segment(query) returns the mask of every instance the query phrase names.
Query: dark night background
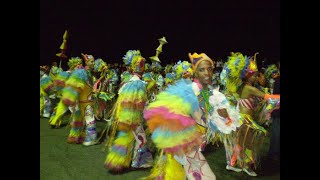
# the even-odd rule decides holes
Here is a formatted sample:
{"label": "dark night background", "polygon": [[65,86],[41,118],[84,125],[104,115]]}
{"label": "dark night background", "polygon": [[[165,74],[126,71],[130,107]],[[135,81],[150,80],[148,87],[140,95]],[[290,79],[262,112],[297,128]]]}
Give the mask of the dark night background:
{"label": "dark night background", "polygon": [[[256,52],[260,52],[258,59],[260,65],[263,58],[268,63],[280,61],[280,2],[275,0],[252,0],[248,1],[228,0],[194,1],[189,0],[179,1],[129,1],[125,3],[113,0],[80,2],[74,0],[40,2],[40,65],[49,64],[54,61],[59,61],[55,54],[59,52],[59,48],[62,42],[62,37],[65,30],[69,30],[67,56],[80,56],[81,52],[91,54],[108,62],[115,62],[122,63],[121,59],[128,49],[139,49],[150,64],[148,57],[155,55],[155,49],[159,46],[158,38],[165,36],[169,44],[163,45],[163,51],[159,57],[163,64],[170,62],[175,62],[180,59],[188,60],[187,53],[192,52],[205,53],[210,57],[216,59],[221,58],[225,59],[230,51],[238,51],[251,56]],[[68,63],[64,62],[64,67]]]}

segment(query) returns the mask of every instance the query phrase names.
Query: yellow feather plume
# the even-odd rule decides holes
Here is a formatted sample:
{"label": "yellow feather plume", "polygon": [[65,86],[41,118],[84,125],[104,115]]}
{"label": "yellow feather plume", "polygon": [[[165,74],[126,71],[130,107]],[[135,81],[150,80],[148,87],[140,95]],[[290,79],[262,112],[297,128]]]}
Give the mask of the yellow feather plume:
{"label": "yellow feather plume", "polygon": [[49,124],[55,126],[60,126],[61,122],[61,118],[64,113],[69,109],[67,107],[61,100],[56,108],[56,112],[54,116],[51,116],[50,121],[49,119]]}

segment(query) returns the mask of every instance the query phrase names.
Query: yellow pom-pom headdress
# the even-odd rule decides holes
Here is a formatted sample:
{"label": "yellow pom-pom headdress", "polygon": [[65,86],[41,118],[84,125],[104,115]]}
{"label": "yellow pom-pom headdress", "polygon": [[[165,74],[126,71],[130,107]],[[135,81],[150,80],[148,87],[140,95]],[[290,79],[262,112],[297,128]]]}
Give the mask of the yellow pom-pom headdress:
{"label": "yellow pom-pom headdress", "polygon": [[70,70],[74,70],[76,67],[81,66],[82,66],[82,59],[78,57],[71,57],[68,61],[68,65]]}
{"label": "yellow pom-pom headdress", "polygon": [[94,61],[94,71],[98,72],[102,72],[108,69],[107,63],[105,62],[100,58],[98,58],[98,59]]}
{"label": "yellow pom-pom headdress", "polygon": [[173,70],[175,74],[175,79],[177,80],[182,78],[187,79],[185,78],[190,78],[194,75],[193,74],[192,64],[187,61],[183,61],[179,60],[177,63],[177,64],[174,65]]}
{"label": "yellow pom-pom headdress", "polygon": [[145,58],[141,56],[141,54],[139,50],[129,50],[123,58],[123,62],[132,69],[132,71],[137,73],[144,72],[145,64]]}
{"label": "yellow pom-pom headdress", "polygon": [[269,65],[265,71],[264,75],[267,80],[270,80],[271,78],[275,78],[279,76],[280,75],[280,71],[279,70],[275,64],[271,64],[273,65]]}
{"label": "yellow pom-pom headdress", "polygon": [[231,54],[228,58],[227,62],[226,62],[220,75],[221,82],[225,87],[227,92],[231,93],[235,93],[242,84],[243,82],[242,80],[250,78],[253,74],[257,72],[258,70],[256,63],[256,53],[253,58],[248,57],[243,55],[242,53],[238,52],[235,53],[231,52]]}

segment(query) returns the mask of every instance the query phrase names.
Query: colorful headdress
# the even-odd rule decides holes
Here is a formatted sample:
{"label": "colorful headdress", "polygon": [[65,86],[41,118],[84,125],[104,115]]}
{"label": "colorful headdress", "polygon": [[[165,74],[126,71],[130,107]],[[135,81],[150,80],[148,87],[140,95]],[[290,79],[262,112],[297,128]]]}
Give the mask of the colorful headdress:
{"label": "colorful headdress", "polygon": [[94,65],[94,71],[99,72],[101,72],[109,67],[107,65],[101,58],[99,58],[95,60]]}
{"label": "colorful headdress", "polygon": [[280,72],[276,65],[274,64],[270,65],[269,65],[265,71],[264,75],[267,80],[271,79],[272,78],[276,78],[280,73]]}
{"label": "colorful headdress", "polygon": [[174,65],[173,70],[176,76],[175,79],[177,80],[183,78],[188,78],[193,76],[193,71],[191,63],[190,63],[187,61],[183,61],[179,60],[177,63],[177,64]]}
{"label": "colorful headdress", "polygon": [[251,77],[258,69],[255,61],[255,57],[257,53],[255,54],[254,58],[250,58],[246,56],[239,52],[235,53],[232,52],[224,66],[222,71],[220,75],[221,82],[225,87],[228,92],[232,93],[236,93],[237,89],[243,84],[242,80]]}
{"label": "colorful headdress", "polygon": [[112,74],[111,82],[114,82],[115,83],[119,80],[117,71],[114,69],[110,69],[110,73]]}
{"label": "colorful headdress", "polygon": [[82,64],[82,59],[78,57],[71,57],[68,62],[69,69],[73,70],[75,68],[78,66],[81,66]]}
{"label": "colorful headdress", "polygon": [[197,67],[200,63],[201,62],[205,60],[209,61],[213,67],[214,65],[214,63],[212,59],[208,57],[205,53],[198,54],[196,53],[192,53],[194,54],[189,53],[188,55],[191,63],[192,63],[192,67],[194,72],[196,71]]}
{"label": "colorful headdress", "polygon": [[123,58],[123,61],[125,65],[130,66],[133,72],[144,72],[145,58],[141,56],[141,54],[139,50],[129,50]]}
{"label": "colorful headdress", "polygon": [[142,76],[142,79],[146,82],[154,81],[153,80],[153,78],[151,73],[149,71],[148,73],[144,73]]}
{"label": "colorful headdress", "polygon": [[175,78],[175,74],[173,73],[167,73],[165,79],[164,77],[165,83],[166,84],[172,84],[170,83],[174,82]]}

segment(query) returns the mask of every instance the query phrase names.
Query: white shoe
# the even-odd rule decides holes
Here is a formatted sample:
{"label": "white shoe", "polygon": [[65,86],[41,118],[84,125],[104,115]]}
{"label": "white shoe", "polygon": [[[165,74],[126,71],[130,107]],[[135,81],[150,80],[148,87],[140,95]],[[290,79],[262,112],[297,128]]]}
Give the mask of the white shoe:
{"label": "white shoe", "polygon": [[245,172],[250,176],[257,176],[257,174],[252,170],[248,170],[244,168],[243,169],[244,173]]}
{"label": "white shoe", "polygon": [[226,167],[227,170],[231,170],[236,172],[240,172],[243,170],[239,168],[238,168],[228,165]]}
{"label": "white shoe", "polygon": [[43,112],[42,117],[46,118],[50,118],[50,113],[44,113]]}
{"label": "white shoe", "polygon": [[96,145],[98,143],[94,141],[89,141],[87,142],[86,142],[81,143],[85,146],[89,146]]}

